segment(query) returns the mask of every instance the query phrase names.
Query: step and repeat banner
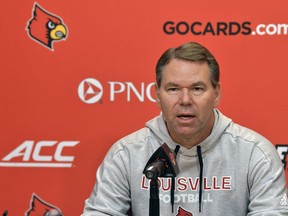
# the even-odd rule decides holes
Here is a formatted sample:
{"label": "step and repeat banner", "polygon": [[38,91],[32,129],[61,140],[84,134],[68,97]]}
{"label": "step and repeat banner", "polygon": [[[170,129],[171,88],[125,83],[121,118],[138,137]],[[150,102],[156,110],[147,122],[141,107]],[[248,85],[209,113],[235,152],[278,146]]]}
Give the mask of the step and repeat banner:
{"label": "step and repeat banner", "polygon": [[0,215],[7,209],[10,215],[41,215],[45,209],[53,209],[65,215],[81,215],[85,198],[90,196],[95,180],[95,172],[111,145],[120,138],[144,126],[145,122],[159,114],[154,95],[155,67],[157,60],[166,49],[190,41],[196,41],[209,48],[218,60],[221,68],[221,80],[223,96],[219,109],[235,121],[260,133],[269,139],[277,149],[287,175],[288,133],[287,129],[288,113],[287,80],[288,36],[287,1],[225,1],[195,1],[191,0],[177,1],[164,0],[154,1],[119,1],[113,0],[103,1],[87,0],[79,1],[33,0],[20,1],[13,0],[2,2],[0,9],[1,14],[0,73],[0,129],[1,133],[0,164]]}

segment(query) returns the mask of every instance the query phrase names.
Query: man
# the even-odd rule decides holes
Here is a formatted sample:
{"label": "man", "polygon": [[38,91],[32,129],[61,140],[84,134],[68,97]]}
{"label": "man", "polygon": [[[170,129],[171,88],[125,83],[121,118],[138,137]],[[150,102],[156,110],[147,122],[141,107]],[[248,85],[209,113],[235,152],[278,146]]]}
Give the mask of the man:
{"label": "man", "polygon": [[[170,178],[159,178],[160,215],[166,216],[170,215],[245,216],[269,216],[288,215],[287,195],[285,178],[282,164],[274,146],[262,136],[246,128],[234,123],[217,109],[221,96],[221,92],[219,80],[219,67],[216,60],[209,50],[197,43],[189,42],[178,47],[169,49],[161,56],[156,67],[156,97],[157,103],[162,112],[159,116],[147,122],[145,127],[121,139],[113,145],[97,172],[97,181],[90,198],[85,201],[84,215],[127,215],[129,211],[135,216],[149,216],[149,181],[142,172],[151,155],[165,142],[173,152],[180,145],[176,158],[180,171],[176,178],[174,188]],[[175,190],[171,196],[171,188]],[[175,200],[171,205],[171,199]]]}

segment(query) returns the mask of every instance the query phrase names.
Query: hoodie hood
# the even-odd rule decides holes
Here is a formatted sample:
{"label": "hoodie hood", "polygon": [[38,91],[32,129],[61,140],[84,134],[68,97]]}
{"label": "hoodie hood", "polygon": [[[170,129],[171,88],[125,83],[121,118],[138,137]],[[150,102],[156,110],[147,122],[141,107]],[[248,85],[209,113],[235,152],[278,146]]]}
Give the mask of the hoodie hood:
{"label": "hoodie hood", "polygon": [[[183,154],[185,156],[197,156],[197,147],[195,146],[190,149],[188,149],[184,147],[180,144],[173,141],[168,132],[162,113],[160,113],[160,115],[151,120],[146,123],[146,127],[148,127],[155,135],[159,140],[161,144],[166,143],[170,148],[171,149],[175,149],[177,145],[180,145],[180,147],[179,154]],[[221,113],[218,109],[214,109],[215,120],[211,134],[203,141],[196,146],[201,146],[202,154],[204,154],[212,147],[215,142],[221,135],[232,121],[230,118],[228,118]]]}

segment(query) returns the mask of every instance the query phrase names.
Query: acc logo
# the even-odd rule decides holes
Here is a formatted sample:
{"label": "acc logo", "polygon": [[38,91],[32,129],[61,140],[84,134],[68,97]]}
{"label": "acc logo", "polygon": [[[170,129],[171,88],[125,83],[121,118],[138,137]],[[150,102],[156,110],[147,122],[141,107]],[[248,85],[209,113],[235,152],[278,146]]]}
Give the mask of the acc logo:
{"label": "acc logo", "polygon": [[35,194],[33,194],[32,197],[30,204],[30,209],[26,212],[25,216],[36,216],[40,215],[51,216],[63,216],[63,215],[60,209],[52,205],[45,202],[41,199]]}
{"label": "acc logo", "polygon": [[95,103],[101,100],[103,93],[103,88],[101,84],[98,80],[91,78],[87,78],[80,83],[78,89],[78,94],[81,100],[86,103],[90,104]]}
{"label": "acc logo", "polygon": [[28,22],[27,30],[30,37],[32,39],[39,43],[45,47],[48,48],[53,51],[53,43],[54,41],[58,41],[66,38],[68,33],[67,28],[61,19],[61,18],[46,11],[42,8],[36,3],[34,5],[34,9],[32,13],[32,18]]}
{"label": "acc logo", "polygon": [[287,162],[288,146],[288,145],[278,144],[280,145],[276,145],[276,148],[281,159],[284,165],[284,169],[286,169]]}
{"label": "acc logo", "polygon": [[[3,158],[0,163],[0,167],[55,167],[60,168],[58,167],[67,168],[72,167],[72,163],[74,160],[74,156],[68,155],[63,155],[63,149],[71,148],[79,144],[79,141],[60,141],[62,142],[54,141],[41,141],[37,142],[30,140],[25,141],[19,146]],[[43,152],[47,152],[44,155]]]}

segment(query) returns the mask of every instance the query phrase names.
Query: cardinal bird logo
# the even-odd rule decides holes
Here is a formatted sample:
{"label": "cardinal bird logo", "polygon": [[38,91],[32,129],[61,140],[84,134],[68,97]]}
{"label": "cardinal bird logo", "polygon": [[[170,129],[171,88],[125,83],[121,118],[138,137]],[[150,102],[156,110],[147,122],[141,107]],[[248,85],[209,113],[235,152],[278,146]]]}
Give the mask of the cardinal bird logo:
{"label": "cardinal bird logo", "polygon": [[175,216],[193,216],[193,214],[185,210],[179,206],[178,210],[178,214]]}
{"label": "cardinal bird logo", "polygon": [[67,32],[68,34],[67,28],[59,17],[48,12],[42,8],[36,3],[35,2],[34,7],[32,14],[32,18],[28,22],[27,30],[30,37],[31,38],[37,42],[53,51],[54,50],[53,46],[53,42],[62,40],[66,38],[67,38]]}
{"label": "cardinal bird logo", "polygon": [[63,215],[60,210],[60,209],[49,204],[40,199],[36,194],[33,194],[32,197],[30,205],[30,209],[26,212],[25,216],[63,216]]}

